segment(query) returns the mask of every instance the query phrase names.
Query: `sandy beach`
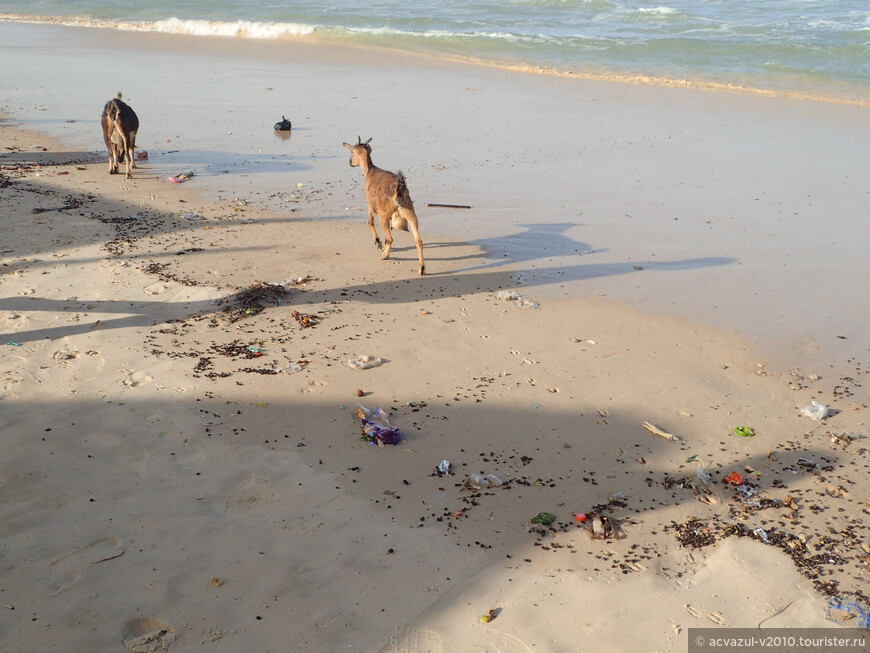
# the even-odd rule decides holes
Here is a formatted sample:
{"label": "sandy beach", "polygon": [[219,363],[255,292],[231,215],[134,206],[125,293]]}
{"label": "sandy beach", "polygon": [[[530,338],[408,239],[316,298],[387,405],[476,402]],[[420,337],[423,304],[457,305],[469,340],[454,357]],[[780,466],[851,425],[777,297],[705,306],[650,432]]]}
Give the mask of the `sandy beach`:
{"label": "sandy beach", "polygon": [[[87,651],[686,651],[690,627],[843,627],[829,619],[831,598],[867,606],[870,575],[867,354],[867,108],[783,99],[554,78],[379,52],[0,24],[4,56],[0,165],[0,376],[0,542],[0,650]],[[412,238],[396,232],[392,258],[381,262],[366,224],[361,172],[348,166],[342,142],[371,137],[375,164],[406,172],[420,218],[428,275],[419,278]],[[148,153],[130,178],[109,175],[97,119],[103,103],[121,90],[142,119],[137,149]],[[384,408],[403,441],[380,448],[363,439],[358,407]],[[141,67],[137,76],[118,66],[96,74],[106,57]],[[295,123],[289,139],[271,131],[283,114]],[[820,422],[802,414],[815,401],[829,408]],[[380,359],[368,370],[347,365],[360,355]],[[471,205],[467,211],[426,207],[438,202]]]}

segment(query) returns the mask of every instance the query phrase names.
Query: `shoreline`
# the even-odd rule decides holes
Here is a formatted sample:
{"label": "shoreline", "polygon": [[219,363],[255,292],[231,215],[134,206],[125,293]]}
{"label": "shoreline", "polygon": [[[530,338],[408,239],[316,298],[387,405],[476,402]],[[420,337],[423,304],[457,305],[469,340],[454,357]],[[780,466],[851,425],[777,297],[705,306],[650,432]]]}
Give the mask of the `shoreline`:
{"label": "shoreline", "polygon": [[[870,105],[867,88],[862,95],[854,89],[838,95],[827,95],[806,90],[775,88],[742,83],[686,77],[671,77],[639,73],[625,73],[616,71],[578,70],[536,64],[491,60],[476,56],[397,48],[387,46],[346,42],[328,34],[315,34],[314,27],[298,26],[312,30],[273,38],[278,42],[291,46],[309,46],[402,56],[416,57],[434,62],[479,66],[503,71],[589,81],[636,85],[647,85],[668,88],[682,88],[706,92],[734,93],[796,101],[808,101],[866,108]],[[271,38],[166,31],[132,22],[97,19],[80,19],[73,17],[48,17],[5,14],[0,20],[13,24],[52,25],[79,28],[122,31],[173,36],[220,39],[224,38],[267,41]]]}
{"label": "shoreline", "polygon": [[[761,347],[762,361],[772,369],[848,370],[853,359],[865,360],[867,352],[860,326],[870,318],[866,309],[845,297],[842,279],[870,274],[870,267],[858,244],[868,235],[859,218],[861,153],[868,147],[864,109],[673,88],[644,87],[524,75],[415,57],[397,62],[385,53],[305,46],[291,48],[300,58],[287,60],[285,43],[234,43],[224,50],[202,38],[141,34],[129,42],[119,34],[103,34],[99,52],[132,51],[153,61],[132,90],[117,73],[107,88],[126,90],[144,123],[138,142],[167,175],[191,171],[199,176],[191,182],[213,199],[240,198],[291,213],[304,197],[318,196],[317,216],[331,220],[360,211],[359,177],[346,167],[340,142],[362,131],[375,137],[375,163],[414,162],[403,166],[427,231],[483,247],[489,257],[480,269],[505,268],[516,271],[518,286],[535,286],[542,299],[604,295],[650,313],[672,315],[744,334]],[[58,104],[56,78],[78,75],[75,51],[54,70],[43,67],[57,58],[49,50],[34,55],[21,72],[20,100],[31,106],[40,100],[24,91],[31,68],[42,67],[48,76],[34,127],[79,147],[100,148],[87,108],[99,83],[85,76],[78,91]],[[381,105],[372,97],[361,103],[359,93],[379,83],[370,66],[381,66],[392,75],[408,76],[427,71],[411,88],[416,93],[440,92],[426,107],[426,121],[419,126],[403,104]],[[191,89],[221,83],[223,68],[240,64],[248,73],[239,86],[209,92],[205,106]],[[66,51],[86,35],[72,28],[47,31]],[[283,113],[291,113],[296,127],[290,138],[277,138],[270,127]],[[295,94],[297,84],[318,86],[324,75],[335,79],[324,96]],[[497,143],[507,143],[532,167],[528,172],[501,157]],[[426,209],[429,201],[473,204],[471,213]],[[476,137],[455,121],[455,110],[465,111]],[[6,107],[27,128],[30,122],[23,107]],[[575,132],[577,147],[559,137],[565,131]],[[662,280],[654,285],[637,279],[638,272]],[[546,189],[547,203],[538,203],[535,188]],[[502,112],[498,123],[488,119],[494,110]],[[350,53],[367,55],[357,66]]]}
{"label": "shoreline", "polygon": [[[11,650],[120,648],[131,634],[214,652],[263,649],[451,652],[460,646],[508,651],[596,649],[681,651],[691,627],[837,627],[826,619],[828,595],[865,602],[868,399],[862,359],[834,371],[801,368],[792,374],[760,366],[752,338],[597,295],[619,275],[687,294],[729,265],[710,265],[700,280],[635,257],[628,241],[643,238],[642,223],[607,241],[604,215],[593,224],[626,270],[604,263],[573,272],[599,291],[570,294],[554,262],[584,244],[566,235],[594,231],[584,224],[560,224],[563,178],[548,181],[565,161],[557,127],[567,128],[560,102],[539,93],[557,133],[531,148],[545,130],[507,140],[495,124],[475,135],[455,128],[437,102],[379,113],[366,107],[387,91],[335,89],[349,79],[376,81],[364,62],[331,67],[332,78],[299,77],[321,111],[287,141],[273,140],[276,157],[252,166],[222,131],[240,132],[236,117],[203,135],[203,120],[154,129],[137,147],[151,153],[129,180],[106,174],[106,161],[71,140],[35,140],[12,121],[0,121],[7,243],[0,254],[0,321],[17,344],[0,347],[7,458],[0,464],[0,533],[7,544],[1,590],[11,608],[0,615],[0,645]],[[361,176],[331,142],[345,130],[348,104],[359,123],[390,135],[374,141],[376,161],[422,161],[407,170],[418,210],[430,198],[469,199],[475,220],[515,210],[517,224],[539,211],[553,212],[536,228],[517,225],[545,255],[529,255],[525,239],[493,233],[492,225],[459,225],[432,211],[420,219],[429,276],[417,277],[414,242],[399,232],[390,262],[380,261],[364,219]],[[616,209],[662,214],[649,233],[685,238],[668,263],[730,255],[704,249],[707,230],[672,232],[673,215],[660,203],[686,186],[674,183],[620,201]],[[470,116],[510,97],[530,125],[538,121],[508,79],[474,76],[488,85],[459,96]],[[645,134],[660,146],[659,125],[643,121],[613,149],[589,146],[604,177],[625,174],[619,152],[629,148],[638,167],[647,149],[629,145]],[[394,448],[362,442],[356,405],[383,406],[404,437]],[[46,99],[46,129],[64,135],[62,116],[89,116],[91,81],[73,93]],[[228,158],[244,171],[204,174],[179,185],[165,182],[182,164],[164,151],[179,148],[186,161]],[[537,187],[526,193],[506,165],[491,164],[506,144],[522,146]],[[639,114],[634,95],[600,95],[588,130],[608,128],[602,113]],[[608,514],[622,537],[594,540],[575,514]],[[582,197],[585,223],[614,196],[613,186],[590,186]],[[246,310],[243,294],[256,282],[282,283],[283,290]],[[154,88],[146,78],[131,96],[144,119]],[[800,413],[814,399],[833,409],[829,419],[817,423]],[[508,289],[543,302],[527,311],[496,295]],[[179,94],[164,110],[175,118],[202,100]],[[352,370],[346,361],[363,354],[382,357],[381,366]],[[736,472],[757,492],[746,496],[724,480]],[[475,474],[496,476],[502,484],[475,487]],[[245,118],[265,123],[280,102]],[[648,432],[645,421],[676,435],[672,441]],[[657,119],[673,106],[666,96],[643,96],[661,104]],[[183,59],[196,75],[205,70],[191,51]],[[531,522],[542,511],[556,515],[550,527]],[[267,142],[253,129],[245,153]],[[451,460],[454,474],[438,477],[435,466]],[[844,444],[831,438],[849,431],[858,437]],[[541,208],[541,188],[558,198]],[[284,175],[272,189],[259,177]],[[751,438],[734,433],[738,425],[754,429]],[[480,152],[479,138],[497,144]]]}

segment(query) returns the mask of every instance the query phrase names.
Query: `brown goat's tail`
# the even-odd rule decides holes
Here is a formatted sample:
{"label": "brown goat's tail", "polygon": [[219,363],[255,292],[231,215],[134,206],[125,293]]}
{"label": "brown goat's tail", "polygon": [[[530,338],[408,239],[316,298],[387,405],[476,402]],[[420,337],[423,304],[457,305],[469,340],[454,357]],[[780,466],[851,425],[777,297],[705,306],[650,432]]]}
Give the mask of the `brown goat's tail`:
{"label": "brown goat's tail", "polygon": [[412,203],[404,175],[400,170],[396,174],[397,179],[396,202],[399,207],[407,208],[413,205]]}
{"label": "brown goat's tail", "polygon": [[397,180],[396,199],[397,209],[393,214],[390,221],[392,229],[408,231],[409,230],[407,221],[402,214],[403,209],[413,211],[413,204],[407,187],[405,178],[402,172],[398,171],[396,174]]}

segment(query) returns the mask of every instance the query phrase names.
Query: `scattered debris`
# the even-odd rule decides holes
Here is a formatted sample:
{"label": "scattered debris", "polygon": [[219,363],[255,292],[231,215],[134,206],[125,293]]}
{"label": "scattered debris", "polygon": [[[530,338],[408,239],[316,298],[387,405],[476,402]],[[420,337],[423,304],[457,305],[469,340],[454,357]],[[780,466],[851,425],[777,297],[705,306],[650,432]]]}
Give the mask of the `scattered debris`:
{"label": "scattered debris", "polygon": [[831,599],[828,604],[826,618],[828,620],[846,627],[857,628],[870,629],[870,609],[855,602],[850,602],[846,603],[839,599]]}
{"label": "scattered debris", "polygon": [[609,538],[621,539],[621,535],[615,529],[610,519],[606,516],[600,516],[590,512],[585,523],[586,530],[593,539],[611,539]]}
{"label": "scattered debris", "polygon": [[440,477],[446,475],[453,475],[453,467],[451,462],[445,459],[440,462],[435,469],[432,475]]}
{"label": "scattered debris", "polygon": [[438,208],[468,209],[473,208],[469,205],[447,204],[439,203],[425,203],[425,206],[429,207]]}
{"label": "scattered debris", "polygon": [[311,314],[304,314],[294,310],[290,315],[304,328],[308,328],[315,325],[319,323],[320,319],[319,316]]}
{"label": "scattered debris", "polygon": [[755,435],[755,431],[752,428],[744,426],[737,426],[734,430],[735,434],[741,437],[752,437]]}
{"label": "scattered debris", "polygon": [[551,524],[555,521],[555,517],[552,513],[546,512],[540,512],[531,519],[531,522],[547,526]]}
{"label": "scattered debris", "polygon": [[224,311],[228,316],[230,323],[234,323],[245,318],[257,315],[267,308],[276,307],[281,304],[286,291],[283,285],[264,282],[254,282],[244,289],[229,297],[219,301],[220,305],[226,304]]}
{"label": "scattered debris", "polygon": [[512,300],[518,308],[527,309],[536,309],[540,307],[539,303],[520,294],[515,291],[501,290],[496,292],[496,298],[504,300]]}
{"label": "scattered debris", "polygon": [[810,405],[806,406],[801,409],[802,414],[816,421],[820,421],[829,416],[829,411],[828,407],[813,400]]}
{"label": "scattered debris", "polygon": [[478,490],[490,487],[501,487],[504,483],[500,478],[492,474],[490,474],[485,476],[481,474],[472,474],[468,480],[463,485],[464,489]]}
{"label": "scattered debris", "polygon": [[846,448],[851,442],[862,438],[859,435],[851,432],[841,432],[831,431],[829,435],[832,443]]}
{"label": "scattered debris", "polygon": [[762,527],[757,527],[752,531],[758,538],[769,545],[770,541],[766,532]]}
{"label": "scattered debris", "polygon": [[174,176],[168,176],[167,181],[174,183],[181,183],[185,182],[195,176],[195,172],[189,172],[185,173],[180,173]]}
{"label": "scattered debris", "polygon": [[363,435],[360,439],[381,447],[385,445],[397,445],[401,440],[401,430],[392,426],[389,421],[387,415],[383,409],[379,407],[373,410],[361,405],[359,405],[358,415],[362,422]]}
{"label": "scattered debris", "polygon": [[373,368],[382,365],[383,361],[381,358],[365,354],[366,355],[359,355],[354,358],[348,360],[346,363],[351,368],[360,370]]}
{"label": "scattered debris", "polygon": [[642,425],[645,429],[658,436],[671,441],[678,441],[680,440],[677,436],[673,434],[663,430],[656,426],[648,422],[644,422]]}

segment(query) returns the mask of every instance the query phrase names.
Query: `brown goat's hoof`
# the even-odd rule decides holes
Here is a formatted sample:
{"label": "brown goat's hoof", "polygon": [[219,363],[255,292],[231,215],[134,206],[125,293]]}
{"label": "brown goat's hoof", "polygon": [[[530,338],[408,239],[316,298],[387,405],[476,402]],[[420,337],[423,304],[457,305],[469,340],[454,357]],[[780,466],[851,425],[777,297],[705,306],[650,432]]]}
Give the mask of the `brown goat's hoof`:
{"label": "brown goat's hoof", "polygon": [[425,266],[421,266],[420,270],[419,271],[420,276],[424,276],[425,274]]}
{"label": "brown goat's hoof", "polygon": [[383,249],[383,246],[379,238],[375,240],[375,245],[379,250]]}

